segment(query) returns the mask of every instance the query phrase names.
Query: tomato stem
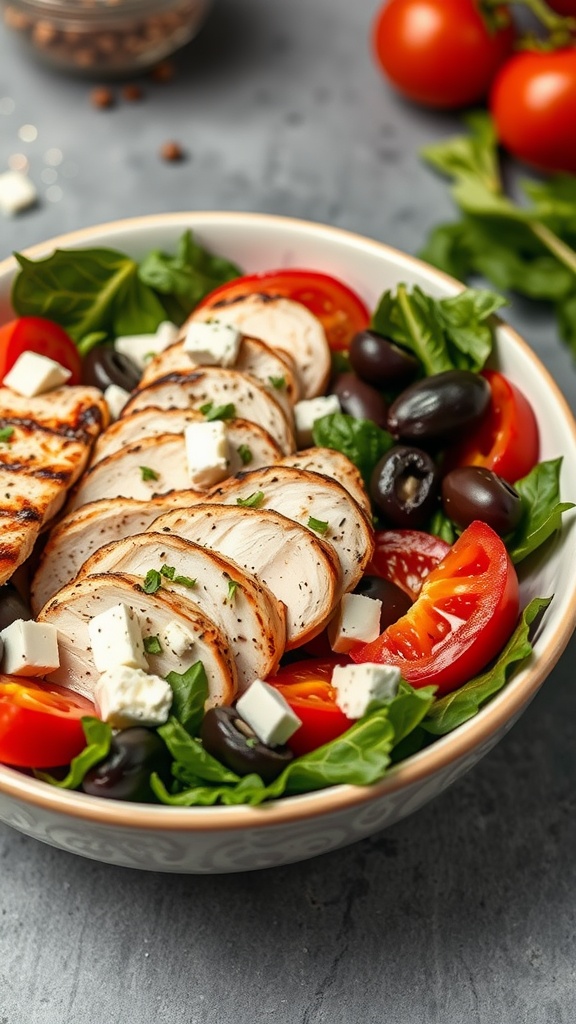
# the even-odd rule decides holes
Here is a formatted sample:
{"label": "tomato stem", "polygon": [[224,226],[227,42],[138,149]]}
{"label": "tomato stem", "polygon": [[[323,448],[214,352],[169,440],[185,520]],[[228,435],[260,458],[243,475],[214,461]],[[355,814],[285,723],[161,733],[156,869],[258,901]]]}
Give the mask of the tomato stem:
{"label": "tomato stem", "polygon": [[576,274],[576,252],[542,222],[537,220],[529,221],[529,226],[533,233],[548,250],[563,264]]}
{"label": "tomato stem", "polygon": [[518,48],[542,48],[549,49],[560,48],[571,43],[576,32],[576,18],[562,16],[550,8],[546,0],[504,0],[480,0],[480,9],[489,25],[497,13],[504,7],[522,7],[527,8],[548,34],[548,38],[544,40],[540,39],[532,33],[521,35],[517,44]]}

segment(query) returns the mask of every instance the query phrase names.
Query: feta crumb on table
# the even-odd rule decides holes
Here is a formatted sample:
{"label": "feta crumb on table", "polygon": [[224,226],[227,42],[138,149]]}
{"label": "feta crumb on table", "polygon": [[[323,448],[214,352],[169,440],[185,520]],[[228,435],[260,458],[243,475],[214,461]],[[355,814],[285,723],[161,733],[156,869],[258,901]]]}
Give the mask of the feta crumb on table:
{"label": "feta crumb on table", "polygon": [[0,174],[0,211],[7,216],[12,216],[32,206],[37,202],[38,196],[37,190],[30,178],[20,171],[15,170]]}

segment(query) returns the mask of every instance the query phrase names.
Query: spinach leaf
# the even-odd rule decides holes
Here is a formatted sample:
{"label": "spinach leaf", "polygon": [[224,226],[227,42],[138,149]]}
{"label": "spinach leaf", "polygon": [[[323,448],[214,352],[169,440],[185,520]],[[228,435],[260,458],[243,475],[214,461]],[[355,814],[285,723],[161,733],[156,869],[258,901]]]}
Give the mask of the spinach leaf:
{"label": "spinach leaf", "polygon": [[183,673],[171,672],[166,676],[166,680],[172,688],[174,696],[172,708],[172,714],[190,735],[194,735],[199,728],[204,714],[204,708],[208,695],[208,681],[202,661],[197,661]]}
{"label": "spinach leaf", "polygon": [[539,547],[561,526],[561,517],[564,512],[574,507],[574,503],[560,501],[560,489],[559,482],[562,458],[537,463],[528,475],[514,484],[515,488],[520,495],[524,508],[523,517],[512,538],[507,545],[512,561],[517,564]]}
{"label": "spinach leaf", "polygon": [[175,254],[171,255],[159,250],[152,250],[141,263],[138,272],[139,280],[162,295],[168,312],[177,323],[182,322],[200,301],[206,295],[220,285],[241,275],[242,271],[237,265],[219,256],[213,255],[195,242],[191,231],[186,231],[180,239]]}
{"label": "spinach leaf", "polygon": [[82,725],[86,740],[86,747],[71,761],[68,772],[64,779],[58,780],[48,773],[41,771],[33,772],[37,778],[63,789],[78,789],[88,771],[107,757],[109,752],[113,734],[111,726],[95,717],[82,717]]}
{"label": "spinach leaf", "polygon": [[503,688],[513,670],[531,656],[532,647],[529,637],[531,624],[549,605],[551,598],[534,598],[524,610],[519,624],[494,665],[452,693],[446,695],[433,703],[421,726],[428,732],[436,736],[445,735],[477,714],[480,709],[492,696]]}
{"label": "spinach leaf", "polygon": [[360,472],[367,487],[374,468],[379,460],[394,444],[392,436],[370,420],[360,420],[343,413],[333,413],[320,418],[313,424],[313,440],[316,445],[333,449],[342,452],[354,463]]}

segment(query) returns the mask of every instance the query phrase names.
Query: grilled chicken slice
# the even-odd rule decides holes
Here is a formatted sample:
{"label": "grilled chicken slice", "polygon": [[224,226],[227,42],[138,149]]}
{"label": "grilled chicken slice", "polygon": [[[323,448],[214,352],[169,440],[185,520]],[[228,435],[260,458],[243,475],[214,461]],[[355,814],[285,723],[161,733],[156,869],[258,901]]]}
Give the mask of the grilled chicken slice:
{"label": "grilled chicken slice", "polygon": [[296,449],[292,419],[276,396],[253,378],[236,370],[229,370],[218,367],[210,367],[184,375],[173,374],[159,380],[144,388],[138,389],[127,403],[122,413],[123,417],[152,406],[164,409],[199,409],[211,402],[215,408],[231,404],[234,408],[233,415],[256,423],[269,433],[286,455]]}
{"label": "grilled chicken slice", "polygon": [[341,593],[341,577],[339,561],[331,547],[304,527],[272,510],[245,508],[229,505],[200,504],[186,510],[174,510],[165,513],[153,523],[151,529],[164,534],[169,532],[221,553],[241,565],[265,584],[286,607],[286,650],[296,648],[319,633],[332,615]]}
{"label": "grilled chicken slice", "polygon": [[[317,473],[288,467],[277,466],[243,473],[208,492],[203,500],[223,504],[237,505],[239,501],[256,500],[259,508],[270,508],[299,523],[321,536],[335,551],[339,558],[342,571],[342,593],[354,589],[373,553],[374,537],[370,520],[355,500],[341,484]],[[294,573],[294,586],[306,577],[307,567],[304,565]]]}
{"label": "grilled chicken slice", "polygon": [[142,501],[124,498],[105,499],[85,505],[65,517],[52,531],[31,584],[31,606],[35,615],[63,587],[75,578],[82,564],[97,550],[110,542],[141,533],[162,513],[175,507],[185,508],[188,502],[198,501],[197,492],[180,491]]}
{"label": "grilled chicken slice", "polygon": [[309,398],[324,394],[331,371],[331,356],[324,329],[320,321],[302,304],[289,299],[260,294],[253,294],[229,299],[224,298],[212,306],[205,306],[192,312],[188,322],[215,319],[235,326],[245,334],[260,339],[272,348],[289,353],[293,358],[300,385],[301,398]]}
{"label": "grilled chicken slice", "polygon": [[[207,675],[209,687],[208,707],[218,704],[228,704],[233,700],[237,690],[236,668],[226,639],[221,630],[197,607],[190,602],[182,602],[179,595],[164,589],[152,594],[143,593],[140,578],[117,573],[85,577],[60,590],[39,615],[39,621],[51,623],[58,629],[60,667],[48,677],[51,681],[80,693],[92,699],[99,674],[94,665],[88,631],[88,622],[92,617],[121,602],[127,604],[139,619],[143,636],[159,636],[169,624],[175,621],[195,636],[195,640],[188,663],[202,661]],[[165,646],[161,654],[147,656],[150,672],[165,677],[172,671],[183,672],[183,661]]]}
{"label": "grilled chicken slice", "polygon": [[371,517],[371,503],[363,482],[362,477],[355,465],[342,453],[333,449],[316,447],[312,447],[284,457],[277,464],[310,471],[325,475],[339,482],[355,499],[367,515]]}
{"label": "grilled chicken slice", "polygon": [[0,427],[6,439],[0,444],[0,584],[4,583],[30,554],[42,526],[51,519],[64,503],[67,491],[80,475],[88,460],[93,440],[108,421],[108,411],[101,392],[94,388],[70,387],[56,390],[47,395],[27,399],[6,388],[0,388]]}
{"label": "grilled chicken slice", "polygon": [[[141,442],[144,438],[166,434],[183,434],[186,426],[195,422],[206,422],[205,416],[196,410],[147,408],[120,419],[110,426],[99,439],[95,448],[91,467],[104,458],[131,444]],[[230,476],[234,474],[246,466],[248,460],[251,467],[255,468],[276,463],[283,456],[279,446],[263,428],[247,420],[233,419],[224,421],[230,448]]]}
{"label": "grilled chicken slice", "polygon": [[[244,336],[241,341],[237,359],[233,367],[237,371],[249,374],[268,388],[275,388],[278,398],[285,399],[290,407],[299,399],[299,388],[293,358],[286,352],[275,350],[258,339]],[[175,373],[180,374],[190,373],[197,365],[191,355],[184,350],[184,341],[179,341],[156,356],[147,366],[140,381],[140,387],[144,387],[164,376]]]}
{"label": "grilled chicken slice", "polygon": [[193,587],[180,585],[163,576],[162,587],[172,589],[185,606],[190,603],[199,607],[223,632],[227,638],[236,664],[239,690],[243,691],[257,678],[265,678],[276,671],[286,643],[285,608],[270,591],[237,564],[217,553],[169,533],[148,532],[106,545],[97,552],[81,567],[80,576],[119,572],[143,579],[150,568],[158,570],[165,565],[175,568],[175,575],[197,581]]}

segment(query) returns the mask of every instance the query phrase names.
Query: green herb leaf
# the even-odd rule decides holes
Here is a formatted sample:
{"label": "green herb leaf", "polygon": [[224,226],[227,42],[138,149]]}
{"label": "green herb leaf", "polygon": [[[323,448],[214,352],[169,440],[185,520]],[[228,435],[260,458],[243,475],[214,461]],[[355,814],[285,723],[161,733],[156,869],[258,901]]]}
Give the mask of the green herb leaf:
{"label": "green herb leaf", "polygon": [[286,385],[286,378],[283,376],[270,376],[269,380],[273,388],[277,390],[281,390],[285,389]]}
{"label": "green herb leaf", "polygon": [[259,508],[263,503],[265,496],[263,491],[256,491],[246,498],[238,498],[237,503],[240,507]]}
{"label": "green herb leaf", "polygon": [[140,466],[141,476],[143,481],[156,481],[159,479],[159,475],[156,471],[149,467],[145,466]]}
{"label": "green herb leaf", "polygon": [[235,596],[237,588],[241,585],[236,581],[230,580],[228,584],[227,599],[226,597],[227,602],[232,602]]}
{"label": "green herb leaf", "polygon": [[307,523],[308,528],[318,533],[323,536],[327,533],[329,528],[329,524],[327,521],[323,521],[310,516]]}
{"label": "green herb leaf", "polygon": [[235,418],[236,412],[235,405],[232,403],[223,404],[215,407],[213,402],[209,402],[200,407],[200,411],[205,417],[207,421],[211,421],[231,419]]}
{"label": "green herb leaf", "polygon": [[86,740],[86,747],[71,761],[68,773],[63,780],[58,780],[48,773],[38,770],[34,772],[35,777],[61,789],[77,789],[81,784],[87,772],[107,757],[110,749],[113,733],[110,725],[94,717],[82,717],[82,725]]}
{"label": "green herb leaf", "polygon": [[175,567],[165,564],[160,567],[160,574],[166,578],[172,581],[174,578],[176,572]]}
{"label": "green herb leaf", "polygon": [[172,578],[174,583],[185,587],[189,589],[193,589],[196,586],[197,580],[181,575],[176,575]]}
{"label": "green herb leaf", "polygon": [[208,681],[202,661],[198,661],[191,666],[183,673],[171,672],[166,678],[174,693],[174,699],[172,707],[172,715],[189,735],[195,735],[199,729],[204,713],[204,709],[208,694]]}
{"label": "green herb leaf", "polygon": [[143,644],[145,652],[148,654],[156,655],[162,653],[163,648],[159,638],[157,635],[151,635],[143,637]]}
{"label": "green herb leaf", "polygon": [[244,466],[245,465],[249,465],[253,460],[253,455],[251,449],[246,444],[241,444],[237,449],[238,454]]}
{"label": "green herb leaf", "polygon": [[539,547],[561,526],[561,519],[564,512],[575,507],[573,502],[560,502],[560,474],[562,458],[539,463],[522,479],[518,481],[514,485],[522,500],[524,510],[522,519],[511,540],[507,544],[511,560],[517,564]]}
{"label": "green herb leaf", "polygon": [[379,460],[392,446],[394,442],[390,434],[369,420],[360,420],[343,413],[335,413],[319,418],[313,425],[313,438],[316,445],[333,449],[342,452],[355,464],[362,476],[367,487],[374,468]]}
{"label": "green herb leaf", "polygon": [[14,427],[5,427],[0,429],[0,444],[11,444],[13,439],[14,431]]}
{"label": "green herb leaf", "polygon": [[145,593],[152,594],[156,593],[162,585],[162,580],[160,572],[154,569],[150,569],[146,574],[143,585],[143,589]]}
{"label": "green herb leaf", "polygon": [[[186,771],[191,779],[219,784],[228,783],[235,783],[239,782],[239,776],[232,772],[207,752],[199,741],[193,737],[175,717],[172,717],[163,725],[156,729],[164,741],[175,762],[179,763]],[[194,703],[198,708],[199,700]],[[169,677],[168,682],[172,685]]]}

